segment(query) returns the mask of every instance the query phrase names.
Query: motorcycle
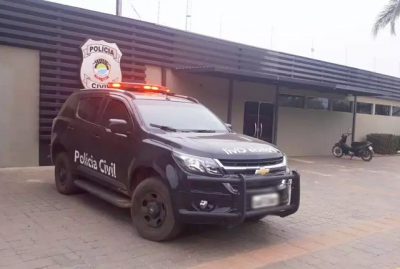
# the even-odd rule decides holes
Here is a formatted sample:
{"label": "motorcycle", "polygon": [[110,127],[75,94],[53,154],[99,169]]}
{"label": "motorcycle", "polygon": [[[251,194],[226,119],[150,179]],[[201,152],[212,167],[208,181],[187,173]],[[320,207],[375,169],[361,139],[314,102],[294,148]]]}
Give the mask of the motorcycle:
{"label": "motorcycle", "polygon": [[344,155],[349,156],[353,159],[354,156],[362,158],[362,160],[367,161],[371,161],[373,157],[374,152],[373,150],[372,143],[368,141],[366,142],[352,142],[350,147],[346,144],[348,136],[352,134],[350,128],[347,133],[341,133],[341,138],[338,143],[336,143],[332,149],[332,153],[335,157],[340,158]]}

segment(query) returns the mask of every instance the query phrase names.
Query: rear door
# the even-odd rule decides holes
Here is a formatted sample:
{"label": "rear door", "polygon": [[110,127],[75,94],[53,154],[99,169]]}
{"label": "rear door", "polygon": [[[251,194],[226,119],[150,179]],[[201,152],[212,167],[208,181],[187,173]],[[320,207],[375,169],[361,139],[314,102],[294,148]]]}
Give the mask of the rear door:
{"label": "rear door", "polygon": [[[127,100],[121,97],[115,96],[110,96],[107,100],[103,115],[101,119],[102,130],[100,134],[101,139],[101,147],[99,146],[100,151],[99,155],[101,159],[99,163],[99,168],[105,177],[105,180],[119,188],[126,189],[128,178],[129,165],[134,155],[137,139],[134,133],[134,125],[135,125],[129,104]],[[125,136],[113,133],[107,128],[108,123],[110,119],[125,120],[128,125],[129,134]]]}
{"label": "rear door", "polygon": [[98,150],[95,145],[94,140],[96,140],[96,133],[100,127],[98,122],[99,120],[99,112],[104,104],[104,95],[96,94],[82,95],[77,106],[76,119],[72,132],[74,132],[74,137],[72,151],[72,159],[74,166],[78,173],[86,177],[91,178],[96,176],[97,165],[96,165]]}

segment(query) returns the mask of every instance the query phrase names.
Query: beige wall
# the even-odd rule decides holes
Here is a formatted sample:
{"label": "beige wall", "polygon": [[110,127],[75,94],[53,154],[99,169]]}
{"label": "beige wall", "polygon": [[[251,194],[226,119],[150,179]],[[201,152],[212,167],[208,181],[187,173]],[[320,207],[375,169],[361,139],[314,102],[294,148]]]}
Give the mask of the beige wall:
{"label": "beige wall", "polygon": [[[366,135],[372,133],[384,133],[395,134],[400,135],[400,117],[396,117],[388,116],[377,115],[357,114],[355,138],[357,141],[361,141],[366,140]],[[396,106],[400,106],[400,102],[396,101],[367,97],[358,97],[358,102],[363,102],[377,104]]]}
{"label": "beige wall", "polygon": [[277,146],[289,156],[307,156],[330,155],[332,147],[340,138],[340,133],[352,127],[352,114],[348,113],[327,111],[279,107],[278,134]]}
{"label": "beige wall", "polygon": [[[330,155],[332,146],[340,139],[340,133],[352,127],[352,113],[337,112],[329,111],[306,109],[279,107],[278,131],[277,146],[290,156],[307,156]],[[325,97],[330,98],[345,99],[345,95],[332,94],[300,89],[282,89],[281,94],[292,94],[304,96]]]}
{"label": "beige wall", "polygon": [[162,71],[161,73],[162,68],[157,66],[146,65],[146,83],[151,84],[161,85],[162,83]]}
{"label": "beige wall", "polygon": [[225,122],[227,121],[228,103],[228,95],[229,81],[226,79],[196,75],[174,72],[168,69],[166,76],[166,83],[168,87],[170,87],[172,92],[193,97],[197,99]]}
{"label": "beige wall", "polygon": [[38,51],[23,49],[12,47],[0,46],[0,167],[23,166],[35,166],[39,164],[39,81],[39,64],[40,60]]}

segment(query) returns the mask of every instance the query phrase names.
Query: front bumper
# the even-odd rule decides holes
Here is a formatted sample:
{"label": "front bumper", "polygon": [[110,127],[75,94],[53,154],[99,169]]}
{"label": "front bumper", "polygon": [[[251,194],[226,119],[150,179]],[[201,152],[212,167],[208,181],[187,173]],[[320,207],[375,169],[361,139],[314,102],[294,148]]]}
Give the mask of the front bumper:
{"label": "front bumper", "polygon": [[[261,176],[257,175],[251,176],[247,176],[239,175],[235,177],[217,178],[210,177],[188,176],[187,180],[191,182],[196,182],[218,184],[228,183],[235,185],[237,191],[234,193],[225,194],[207,193],[203,192],[197,193],[199,197],[211,198],[219,195],[225,199],[231,199],[233,205],[227,210],[218,210],[204,211],[193,206],[189,209],[178,209],[178,215],[182,222],[197,224],[220,224],[228,226],[234,226],[240,224],[247,218],[266,215],[275,215],[283,217],[293,214],[298,210],[300,202],[300,176],[298,172],[293,171],[289,174],[279,175],[271,175]],[[253,195],[266,193],[268,189],[275,188],[282,184],[282,180],[286,180],[286,195],[288,196],[285,203],[277,206],[256,209],[252,209],[249,205],[249,201]],[[257,184],[259,183],[266,184],[273,187],[265,188],[248,188],[252,184]],[[193,195],[193,191],[190,195]]]}

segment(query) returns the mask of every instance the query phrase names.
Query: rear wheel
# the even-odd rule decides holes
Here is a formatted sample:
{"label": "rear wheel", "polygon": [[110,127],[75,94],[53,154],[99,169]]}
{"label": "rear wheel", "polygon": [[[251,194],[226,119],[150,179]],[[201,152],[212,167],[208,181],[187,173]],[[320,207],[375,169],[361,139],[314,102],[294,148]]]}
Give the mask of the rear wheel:
{"label": "rear wheel", "polygon": [[365,161],[371,161],[373,157],[373,152],[367,148],[363,150],[362,150],[361,154],[361,158]]}
{"label": "rear wheel", "polygon": [[182,228],[180,223],[175,218],[168,188],[161,180],[155,177],[150,177],[141,182],[136,188],[132,196],[131,216],[134,224],[139,234],[144,238],[153,241],[163,241],[171,239],[178,235]]}
{"label": "rear wheel", "polygon": [[55,181],[58,192],[65,195],[79,193],[80,189],[74,184],[74,178],[72,174],[72,171],[70,163],[66,152],[62,152],[57,155],[57,156],[55,160]]}
{"label": "rear wheel", "polygon": [[332,149],[332,153],[335,157],[340,158],[344,155],[343,150],[338,146],[334,146]]}

